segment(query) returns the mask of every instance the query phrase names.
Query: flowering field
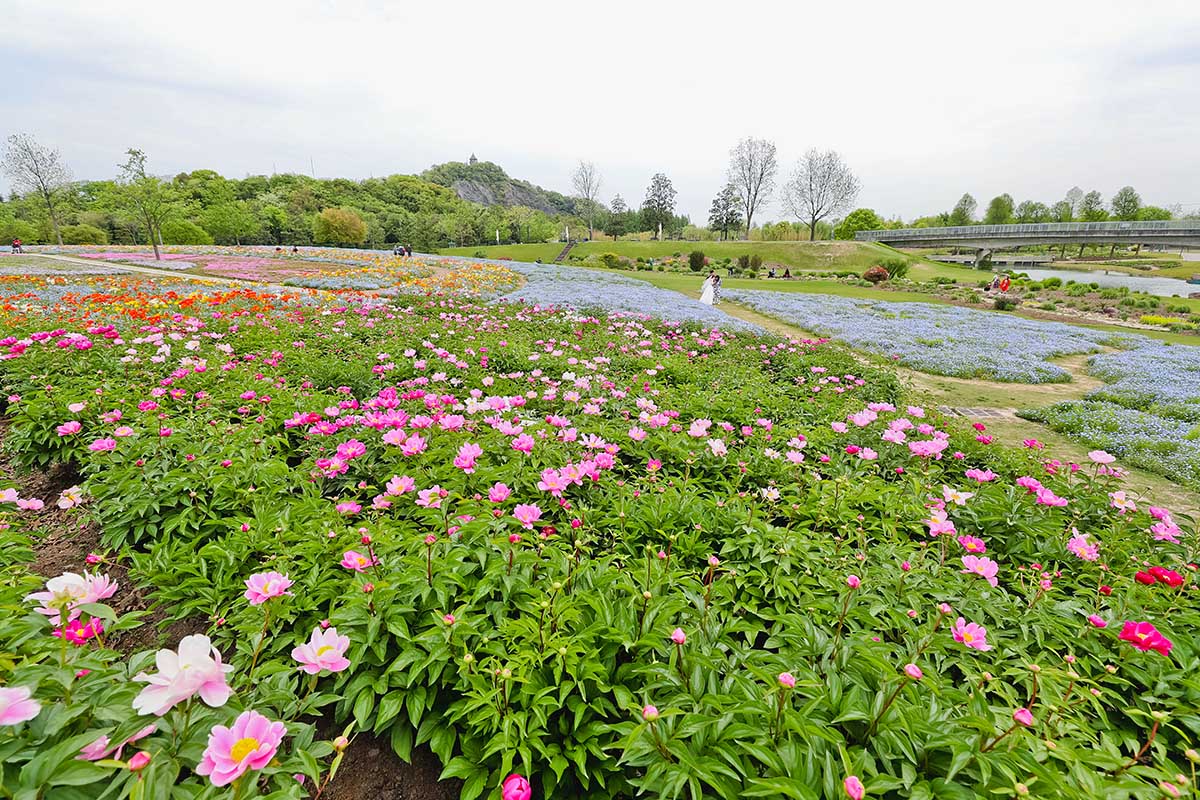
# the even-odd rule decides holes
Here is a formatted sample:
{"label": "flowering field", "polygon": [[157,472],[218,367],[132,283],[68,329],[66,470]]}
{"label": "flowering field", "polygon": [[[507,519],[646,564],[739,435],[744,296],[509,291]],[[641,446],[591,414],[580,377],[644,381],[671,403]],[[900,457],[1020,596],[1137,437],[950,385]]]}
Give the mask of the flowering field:
{"label": "flowering field", "polygon": [[659,288],[644,281],[583,268],[518,262],[509,262],[508,266],[525,277],[524,285],[508,293],[504,299],[544,306],[570,308],[592,308],[649,315],[664,320],[715,325],[726,329],[761,330],[756,326],[724,313],[720,308],[704,304],[673,291]]}
{"label": "flowering field", "polygon": [[388,252],[324,247],[304,247],[294,254],[287,250],[280,252],[269,246],[238,247],[218,246],[171,246],[163,248],[162,260],[155,260],[151,248],[143,246],[107,246],[99,250],[93,246],[46,246],[35,249],[39,252],[66,255],[116,264],[124,263],[203,276],[229,278],[267,284],[336,291],[376,291],[386,294],[408,294],[432,291],[479,294],[493,294],[515,287],[520,279],[517,273],[498,263],[436,259],[423,257],[401,258]]}
{"label": "flowering field", "polygon": [[[897,379],[821,342],[779,340],[617,313],[599,316],[449,295],[402,297],[240,291],[101,275],[70,288],[51,275],[5,286],[0,357],[6,460],[16,471],[0,485],[0,600],[10,619],[0,630],[0,790],[12,797],[315,797],[356,780],[343,766],[366,741],[382,741],[402,758],[429,747],[465,798],[786,797],[796,798],[1157,797],[1192,793],[1200,735],[1195,521],[1125,492],[1106,452],[1079,466],[1034,449],[1007,450],[981,426],[962,429],[899,396]],[[530,270],[527,286],[559,283]]]}
{"label": "flowering field", "polygon": [[1083,400],[1057,404],[1049,408],[1030,411],[1025,415],[1094,446],[1104,447],[1133,464],[1168,476],[1196,490],[1200,490],[1200,347],[1170,346],[1139,337],[1138,346],[1128,350],[1094,356],[1089,362],[1089,372],[1105,381],[1106,385],[1092,392]]}
{"label": "flowering field", "polygon": [[825,295],[746,290],[729,290],[726,298],[819,334],[834,337],[853,346],[892,359],[905,366],[930,373],[958,377],[1029,383],[1038,383],[1070,380],[1070,373],[1048,360],[1059,356],[1098,352],[1105,346],[1123,342],[1127,337],[1055,322],[1040,321],[947,305],[866,300]]}

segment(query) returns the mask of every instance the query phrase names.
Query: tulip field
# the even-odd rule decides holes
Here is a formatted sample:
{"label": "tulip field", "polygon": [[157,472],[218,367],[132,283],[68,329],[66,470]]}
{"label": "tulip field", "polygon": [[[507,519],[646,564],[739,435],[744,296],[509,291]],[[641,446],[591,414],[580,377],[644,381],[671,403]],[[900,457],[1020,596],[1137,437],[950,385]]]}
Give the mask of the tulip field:
{"label": "tulip field", "polygon": [[[434,760],[447,796],[511,800],[587,798],[794,798],[798,800],[1196,797],[1200,741],[1200,536],[1192,516],[1126,490],[1112,455],[1097,448],[1081,464],[946,417],[909,395],[886,365],[866,366],[838,342],[773,337],[695,302],[617,288],[611,308],[586,276],[572,294],[569,270],[490,263],[330,263],[330,274],[285,275],[251,252],[181,256],[193,266],[168,274],[0,274],[0,605],[0,797],[26,800],[425,797],[411,792],[380,795],[361,782],[365,748],[382,744],[381,761]],[[256,270],[260,286],[198,283],[207,270]]]}

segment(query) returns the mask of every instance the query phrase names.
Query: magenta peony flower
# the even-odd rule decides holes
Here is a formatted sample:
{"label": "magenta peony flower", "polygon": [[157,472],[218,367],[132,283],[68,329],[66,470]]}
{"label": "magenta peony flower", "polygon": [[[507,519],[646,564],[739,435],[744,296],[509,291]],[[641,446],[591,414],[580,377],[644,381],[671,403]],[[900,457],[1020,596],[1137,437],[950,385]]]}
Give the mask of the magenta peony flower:
{"label": "magenta peony flower", "polygon": [[1028,727],[1033,725],[1034,721],[1031,711],[1027,708],[1021,708],[1013,711],[1013,720],[1024,726]]}
{"label": "magenta peony flower", "polygon": [[349,636],[339,636],[336,628],[322,629],[318,627],[313,630],[309,641],[294,648],[291,653],[292,657],[301,664],[300,669],[310,675],[315,675],[324,670],[333,673],[342,671],[350,665],[350,661],[344,657],[350,643]]}
{"label": "magenta peony flower", "polygon": [[1108,623],[1103,618],[1095,614],[1091,614],[1087,619],[1092,626],[1098,628],[1106,628]]}
{"label": "magenta peony flower", "polygon": [[961,572],[965,574],[974,574],[985,578],[991,586],[995,587],[999,584],[996,576],[998,572],[998,563],[985,556],[966,555],[961,558],[964,568]]}
{"label": "magenta peony flower", "polygon": [[1126,621],[1118,638],[1128,642],[1136,648],[1143,651],[1153,650],[1167,657],[1173,646],[1172,642],[1161,634],[1151,623]]}
{"label": "magenta peony flower", "polygon": [[922,670],[917,665],[910,663],[903,668],[906,675],[910,678],[917,681],[922,680],[924,676]]}
{"label": "magenta peony flower", "polygon": [[258,573],[245,580],[247,589],[243,596],[253,605],[260,605],[271,599],[285,595],[293,596],[287,589],[294,583],[287,576],[274,571],[269,572]]}
{"label": "magenta peony flower", "polygon": [[530,785],[524,777],[516,774],[512,774],[506,778],[501,787],[501,796],[502,800],[530,800],[531,796],[531,790]]}
{"label": "magenta peony flower", "polygon": [[273,722],[264,716],[252,710],[247,710],[238,716],[232,727],[217,725],[212,728],[208,740],[208,745],[195,772],[200,775],[209,776],[214,786],[223,787],[234,781],[248,770],[260,770],[267,766],[275,755],[286,732],[286,726],[281,722]]}
{"label": "magenta peony flower", "polygon": [[851,800],[861,800],[865,795],[865,787],[861,781],[857,776],[847,776],[844,781],[844,788],[847,795]]}
{"label": "magenta peony flower", "polygon": [[672,633],[670,637],[673,642],[678,645],[683,645],[686,641],[686,635],[682,629],[677,627]]}
{"label": "magenta peony flower", "polygon": [[846,583],[849,588],[854,589],[858,588],[861,584],[861,579],[857,575],[851,574],[846,579]]}
{"label": "magenta peony flower", "polygon": [[33,719],[40,713],[41,705],[37,700],[32,699],[30,689],[25,687],[0,687],[0,726],[14,726]]}

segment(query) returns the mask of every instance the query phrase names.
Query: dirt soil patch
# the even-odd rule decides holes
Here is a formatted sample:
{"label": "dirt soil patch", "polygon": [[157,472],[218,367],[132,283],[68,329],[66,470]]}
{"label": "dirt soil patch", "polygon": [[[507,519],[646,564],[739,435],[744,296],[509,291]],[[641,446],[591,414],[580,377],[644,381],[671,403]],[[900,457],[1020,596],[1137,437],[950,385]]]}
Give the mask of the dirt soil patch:
{"label": "dirt soil patch", "polygon": [[411,764],[406,763],[397,756],[388,742],[368,733],[358,734],[346,751],[337,776],[328,786],[322,796],[323,800],[457,800],[463,782],[456,779],[438,780],[442,768],[436,756],[425,747],[413,749]]}

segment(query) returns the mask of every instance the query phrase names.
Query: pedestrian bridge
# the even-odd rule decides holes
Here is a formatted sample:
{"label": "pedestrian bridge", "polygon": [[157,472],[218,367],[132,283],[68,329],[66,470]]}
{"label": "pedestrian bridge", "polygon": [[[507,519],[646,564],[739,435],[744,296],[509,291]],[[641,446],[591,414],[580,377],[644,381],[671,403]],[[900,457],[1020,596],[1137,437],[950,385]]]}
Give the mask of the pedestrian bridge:
{"label": "pedestrian bridge", "polygon": [[921,247],[954,246],[985,250],[1032,245],[1106,245],[1129,244],[1174,247],[1200,247],[1200,220],[1175,221],[1088,222],[1080,223],[1038,223],[1003,225],[983,225],[860,231],[856,233],[856,240],[878,242],[898,247]]}

